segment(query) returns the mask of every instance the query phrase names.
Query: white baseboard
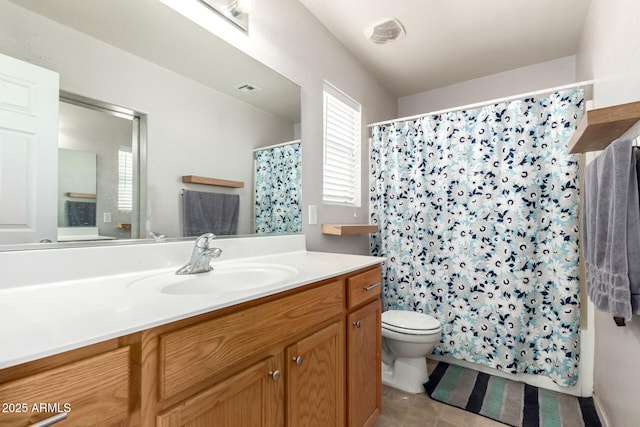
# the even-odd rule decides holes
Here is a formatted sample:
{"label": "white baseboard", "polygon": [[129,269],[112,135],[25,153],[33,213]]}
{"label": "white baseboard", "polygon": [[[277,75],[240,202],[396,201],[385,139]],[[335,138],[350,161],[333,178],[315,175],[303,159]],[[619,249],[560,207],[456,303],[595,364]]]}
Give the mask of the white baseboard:
{"label": "white baseboard", "polygon": [[610,427],[610,424],[606,415],[606,413],[603,406],[596,393],[594,392],[592,396],[594,403],[595,408],[600,420],[603,427]]}

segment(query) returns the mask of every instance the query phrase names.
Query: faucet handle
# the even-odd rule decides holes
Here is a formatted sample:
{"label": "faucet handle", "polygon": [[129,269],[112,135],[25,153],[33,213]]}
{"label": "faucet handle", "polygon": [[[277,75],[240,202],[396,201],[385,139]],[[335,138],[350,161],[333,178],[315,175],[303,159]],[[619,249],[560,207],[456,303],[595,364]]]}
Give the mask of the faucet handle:
{"label": "faucet handle", "polygon": [[202,249],[208,249],[212,243],[213,239],[217,238],[216,237],[215,234],[211,233],[205,233],[198,237],[198,238],[195,243],[195,246]]}

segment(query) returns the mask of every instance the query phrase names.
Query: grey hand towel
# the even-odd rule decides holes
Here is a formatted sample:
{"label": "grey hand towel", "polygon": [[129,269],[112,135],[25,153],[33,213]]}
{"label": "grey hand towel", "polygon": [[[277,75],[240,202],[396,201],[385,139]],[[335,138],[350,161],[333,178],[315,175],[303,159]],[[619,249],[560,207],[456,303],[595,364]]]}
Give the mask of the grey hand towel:
{"label": "grey hand towel", "polygon": [[585,170],[585,186],[583,220],[583,248],[587,277],[587,291],[597,309],[610,312],[614,316],[630,320],[632,314],[640,314],[640,209],[635,155],[633,153],[631,140],[616,140],[605,149]]}
{"label": "grey hand towel", "polygon": [[230,235],[237,234],[238,219],[239,211],[239,195],[202,192],[186,190],[182,190],[183,224],[183,237],[198,236],[204,233],[211,232],[217,235]]}
{"label": "grey hand towel", "polygon": [[66,208],[68,225],[69,227],[80,226],[96,226],[96,202],[66,201]]}

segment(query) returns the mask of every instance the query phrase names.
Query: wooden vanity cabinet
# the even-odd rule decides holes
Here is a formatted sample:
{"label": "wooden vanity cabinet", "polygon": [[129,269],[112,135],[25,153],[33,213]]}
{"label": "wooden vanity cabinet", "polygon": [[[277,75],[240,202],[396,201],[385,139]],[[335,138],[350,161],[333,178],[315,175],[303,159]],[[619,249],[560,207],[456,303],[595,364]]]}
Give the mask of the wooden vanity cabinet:
{"label": "wooden vanity cabinet", "polygon": [[[0,403],[70,403],[71,411],[55,426],[202,427],[215,426],[314,427],[359,427],[372,425],[380,412],[381,385],[380,336],[380,268],[376,266],[281,293],[179,321],[6,369],[0,371]],[[27,426],[55,414],[30,412],[0,413],[0,425]]]}
{"label": "wooden vanity cabinet", "polygon": [[353,427],[372,426],[380,414],[382,406],[381,395],[381,305],[380,297],[381,291],[381,273],[380,268],[375,268],[352,276],[347,279],[349,312],[347,319],[347,384],[348,426]]}

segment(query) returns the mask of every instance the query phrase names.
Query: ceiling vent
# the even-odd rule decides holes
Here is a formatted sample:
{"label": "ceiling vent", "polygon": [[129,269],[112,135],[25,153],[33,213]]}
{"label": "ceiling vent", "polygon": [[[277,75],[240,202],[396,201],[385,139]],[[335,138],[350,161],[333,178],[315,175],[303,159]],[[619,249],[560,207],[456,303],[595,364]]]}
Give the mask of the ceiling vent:
{"label": "ceiling vent", "polygon": [[364,30],[365,37],[375,44],[384,44],[390,42],[399,38],[406,34],[405,28],[399,20],[395,18],[392,18],[373,25]]}
{"label": "ceiling vent", "polygon": [[238,90],[244,93],[250,93],[252,92],[261,90],[260,88],[251,84],[244,84],[242,85],[237,87],[237,91]]}

